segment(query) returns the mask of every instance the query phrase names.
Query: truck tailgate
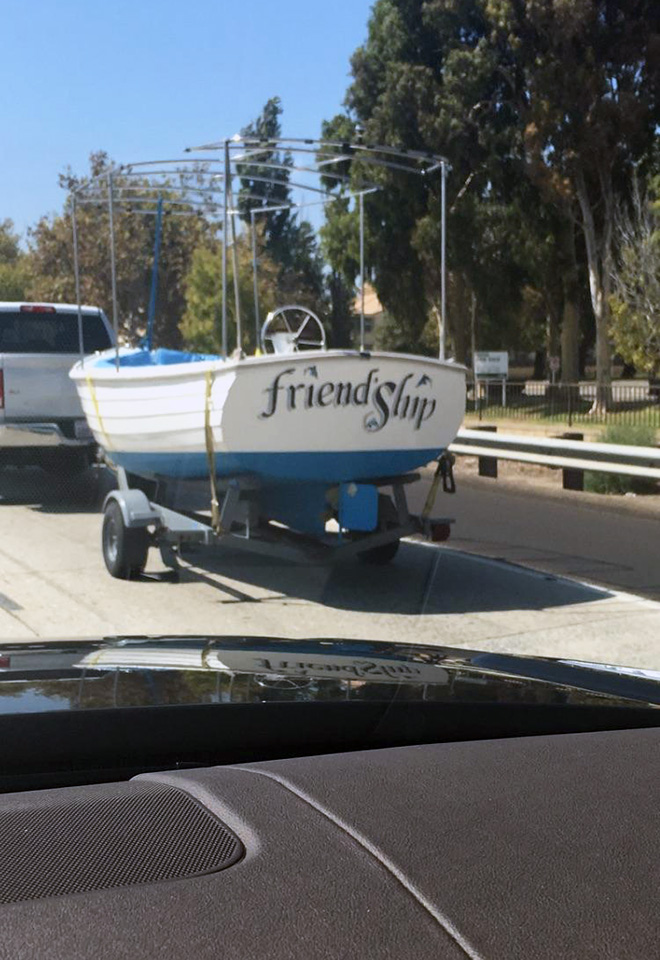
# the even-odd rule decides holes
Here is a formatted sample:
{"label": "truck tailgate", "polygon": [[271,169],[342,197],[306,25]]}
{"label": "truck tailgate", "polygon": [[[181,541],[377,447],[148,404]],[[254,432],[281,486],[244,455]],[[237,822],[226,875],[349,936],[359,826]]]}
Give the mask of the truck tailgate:
{"label": "truck tailgate", "polygon": [[0,358],[4,380],[5,420],[31,420],[48,421],[66,418],[84,417],[74,383],[68,378],[68,372],[79,358],[77,354],[18,354],[4,353]]}

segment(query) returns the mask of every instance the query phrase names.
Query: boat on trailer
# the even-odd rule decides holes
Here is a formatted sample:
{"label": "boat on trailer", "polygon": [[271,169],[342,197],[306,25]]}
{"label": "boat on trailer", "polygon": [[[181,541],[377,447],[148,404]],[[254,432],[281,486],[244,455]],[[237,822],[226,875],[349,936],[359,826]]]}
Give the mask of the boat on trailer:
{"label": "boat on trailer", "polygon": [[208,476],[208,430],[210,426],[216,473],[221,476],[250,473],[268,481],[336,483],[407,472],[438,458],[454,438],[464,413],[464,377],[462,369],[450,363],[402,354],[332,350],[227,360],[166,350],[122,352],[117,372],[114,354],[89,358],[72,371],[91,431],[113,463],[137,475],[194,479]]}
{"label": "boat on trailer", "polygon": [[[362,557],[384,560],[393,556],[401,535],[412,532],[448,531],[447,523],[431,517],[431,507],[415,519],[408,512],[403,486],[417,476],[410,472],[436,460],[438,477],[449,490],[453,483],[447,449],[458,431],[465,409],[465,368],[447,359],[365,350],[363,316],[359,349],[328,349],[323,324],[311,310],[293,304],[270,312],[259,332],[259,347],[252,356],[242,352],[239,322],[237,349],[229,356],[226,348],[217,355],[152,348],[149,343],[134,349],[118,348],[81,359],[71,371],[91,430],[109,462],[119,470],[120,488],[107,498],[103,553],[111,574],[131,577],[143,569],[149,543],[157,542],[165,559],[174,567],[171,545],[187,540],[216,538],[232,534],[254,543],[272,541],[278,524],[328,545],[327,521],[338,523],[333,545],[346,548],[358,538]],[[175,510],[192,490],[191,481],[210,485],[211,518]],[[150,498],[135,478],[153,482]],[[226,310],[226,268],[223,272],[223,316]],[[380,492],[387,485],[394,490],[394,500]]]}

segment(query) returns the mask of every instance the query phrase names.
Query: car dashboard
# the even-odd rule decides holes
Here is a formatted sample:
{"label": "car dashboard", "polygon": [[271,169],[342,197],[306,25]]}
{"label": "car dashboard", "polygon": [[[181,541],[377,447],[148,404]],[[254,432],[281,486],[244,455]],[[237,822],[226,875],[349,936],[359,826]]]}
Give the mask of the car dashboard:
{"label": "car dashboard", "polygon": [[[660,732],[652,679],[621,676],[618,696],[612,694],[616,678],[576,665],[495,659],[489,654],[328,641],[321,655],[286,641],[139,640],[4,649],[6,709],[0,716],[0,739],[3,744],[0,874],[1,958],[71,960],[135,957],[174,958],[469,958],[520,960],[659,956],[657,899],[660,834],[657,822]],[[170,674],[138,682],[134,671],[199,655],[212,673]],[[204,703],[171,703],[174,688],[184,700],[193,688]],[[240,702],[221,702],[225,679]],[[17,712],[15,703],[29,699],[33,712]],[[335,677],[341,666],[352,679],[342,686]],[[246,672],[250,656],[261,673]],[[320,675],[332,667],[330,686]]]}

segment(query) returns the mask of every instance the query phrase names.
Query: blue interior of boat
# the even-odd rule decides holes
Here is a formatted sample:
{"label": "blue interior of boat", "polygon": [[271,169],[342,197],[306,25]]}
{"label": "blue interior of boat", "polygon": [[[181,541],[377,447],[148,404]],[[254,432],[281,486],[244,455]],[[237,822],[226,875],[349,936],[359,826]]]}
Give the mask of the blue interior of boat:
{"label": "blue interior of boat", "polygon": [[[138,349],[133,352],[120,354],[119,367],[135,367],[169,365],[223,359],[218,355],[213,355],[180,351],[162,348],[152,350]],[[116,366],[116,358],[114,354],[110,356],[106,356],[96,361],[95,366]]]}

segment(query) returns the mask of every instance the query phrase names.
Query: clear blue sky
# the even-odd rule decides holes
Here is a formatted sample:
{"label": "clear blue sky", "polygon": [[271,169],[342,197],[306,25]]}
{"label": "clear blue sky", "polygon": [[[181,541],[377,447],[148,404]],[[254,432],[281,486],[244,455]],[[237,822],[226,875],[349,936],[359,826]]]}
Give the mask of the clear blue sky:
{"label": "clear blue sky", "polygon": [[21,234],[42,215],[60,211],[64,197],[57,183],[58,173],[70,165],[75,172],[86,172],[89,152],[104,148],[117,162],[179,156],[184,147],[231,135],[256,116],[269,96],[280,96],[284,107],[283,132],[292,136],[318,136],[321,120],[338,112],[349,82],[349,55],[365,39],[371,0],[180,0],[2,0],[2,52],[0,59],[2,135],[0,139],[0,220],[10,216]]}

